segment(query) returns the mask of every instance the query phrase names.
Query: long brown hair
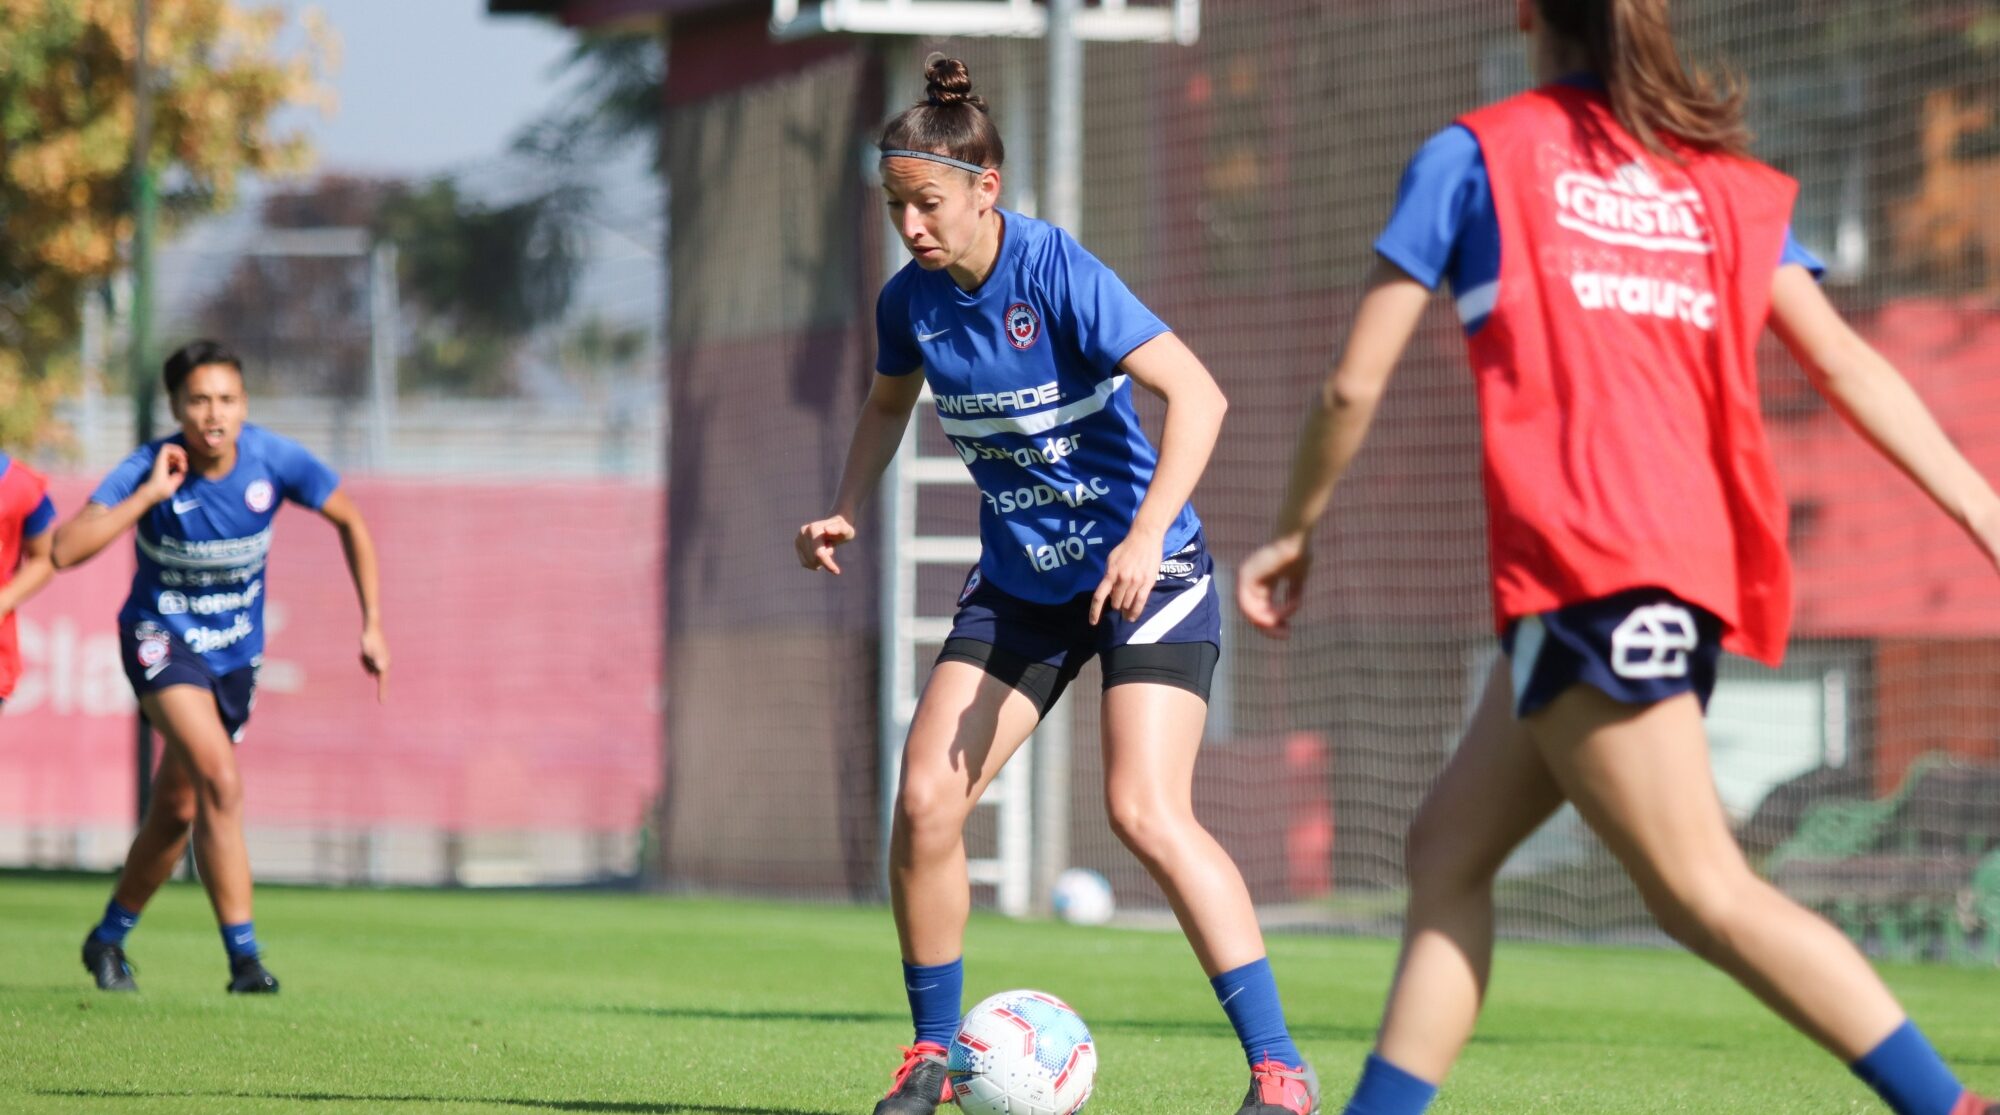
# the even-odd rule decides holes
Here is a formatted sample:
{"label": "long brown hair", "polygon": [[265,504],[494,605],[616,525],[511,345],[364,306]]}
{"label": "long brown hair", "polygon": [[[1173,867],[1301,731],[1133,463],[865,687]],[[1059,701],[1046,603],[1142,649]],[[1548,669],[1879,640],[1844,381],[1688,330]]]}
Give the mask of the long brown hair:
{"label": "long brown hair", "polygon": [[935,52],[926,59],[925,72],[927,88],[925,99],[905,109],[886,125],[877,145],[880,150],[910,150],[939,154],[981,166],[998,168],[1004,160],[1004,148],[997,128],[989,116],[985,100],[972,92],[972,82],[964,62]]}
{"label": "long brown hair", "polygon": [[1536,0],[1537,8],[1550,29],[1584,45],[1593,70],[1604,80],[1614,112],[1622,125],[1650,151],[1671,158],[1675,156],[1662,137],[1667,135],[1695,149],[1739,155],[1748,154],[1752,137],[1745,121],[1746,90],[1740,78],[1732,74],[1719,77],[1686,64],[1676,46],[1668,15],[1668,0]]}

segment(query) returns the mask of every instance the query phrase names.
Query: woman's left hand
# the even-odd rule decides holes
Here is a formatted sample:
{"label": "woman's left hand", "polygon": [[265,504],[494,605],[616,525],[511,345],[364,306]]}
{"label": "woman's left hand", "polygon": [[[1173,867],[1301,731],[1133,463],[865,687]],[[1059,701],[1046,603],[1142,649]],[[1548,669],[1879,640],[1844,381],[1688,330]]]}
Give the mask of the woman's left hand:
{"label": "woman's left hand", "polygon": [[1130,622],[1136,621],[1142,614],[1158,575],[1164,540],[1163,534],[1132,532],[1108,555],[1106,572],[1092,599],[1089,619],[1092,626],[1097,624],[1108,606],[1110,610],[1121,614]]}

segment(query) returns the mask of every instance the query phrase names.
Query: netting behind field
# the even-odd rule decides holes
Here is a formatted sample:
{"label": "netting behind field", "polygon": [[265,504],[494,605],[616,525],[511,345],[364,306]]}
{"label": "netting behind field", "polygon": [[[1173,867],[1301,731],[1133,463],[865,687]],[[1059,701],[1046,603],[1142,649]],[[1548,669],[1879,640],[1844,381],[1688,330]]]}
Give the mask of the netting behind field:
{"label": "netting behind field", "polygon": [[[674,698],[719,710],[701,725],[675,716],[677,825],[736,825],[744,838],[667,871],[687,883],[845,895],[875,893],[874,596],[869,548],[838,587],[791,570],[784,537],[826,506],[867,372],[881,228],[858,159],[881,117],[879,60],[862,43],[823,42],[770,55],[776,76],[734,92],[689,84],[669,117],[676,198],[676,291],[734,292],[726,324],[684,292],[675,301],[676,389],[704,407],[676,414],[675,599],[713,610],[731,656],[676,675]],[[1408,156],[1457,113],[1525,87],[1530,70],[1508,6],[1441,0],[1388,4],[1268,0],[1209,7],[1198,46],[1087,46],[1082,238],[1202,356],[1231,397],[1230,419],[1196,499],[1216,554],[1232,564],[1267,530],[1304,400],[1327,368]],[[1766,414],[1792,510],[1800,621],[1790,661],[1776,672],[1731,660],[1710,718],[1718,785],[1742,840],[1770,876],[1884,952],[1991,959],[2000,937],[2000,589],[1969,544],[1821,403],[1774,343],[1764,360]],[[1454,743],[1496,653],[1487,604],[1476,412],[1458,325],[1440,299],[1403,362],[1370,444],[1338,497],[1303,623],[1284,646],[1231,626],[1196,794],[1199,810],[1235,852],[1260,901],[1309,922],[1382,932],[1397,927],[1404,828]],[[1674,6],[1691,53],[1747,75],[1759,154],[1802,181],[1795,234],[1829,265],[1828,289],[1859,328],[1908,374],[1978,465],[2000,475],[2000,396],[1982,373],[2000,356],[2000,68],[1993,3],[1689,1]],[[1501,885],[1502,924],[1512,933],[1622,937],[1652,933],[1642,905],[1601,847],[1567,811],[1518,851]],[[1077,730],[1070,859],[1106,873],[1128,910],[1163,901],[1103,821],[1094,688],[1087,677],[1066,703]],[[964,57],[1001,112],[1041,103],[1040,65],[1026,66],[1027,97],[995,84],[1006,70],[993,40],[930,43]],[[735,31],[678,34],[675,58],[727,51]],[[927,534],[972,521],[972,498],[927,514]],[[710,206],[769,218],[719,232],[700,226]]]}

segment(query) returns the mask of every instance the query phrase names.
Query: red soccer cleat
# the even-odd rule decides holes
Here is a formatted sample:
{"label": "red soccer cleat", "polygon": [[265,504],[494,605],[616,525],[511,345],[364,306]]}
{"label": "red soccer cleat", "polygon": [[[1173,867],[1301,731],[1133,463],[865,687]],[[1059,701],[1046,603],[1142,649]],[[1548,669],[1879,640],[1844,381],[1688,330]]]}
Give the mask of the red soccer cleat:
{"label": "red soccer cleat", "polygon": [[1319,1084],[1316,1073],[1309,1064],[1299,1067],[1286,1066],[1274,1060],[1267,1060],[1252,1066],[1250,1087],[1238,1115],[1318,1115],[1320,1108]]}
{"label": "red soccer cleat", "polygon": [[941,1103],[948,1102],[953,1098],[946,1071],[946,1048],[934,1042],[919,1042],[913,1046],[902,1048],[905,1060],[897,1072],[890,1091],[874,1108],[874,1115],[931,1115]]}

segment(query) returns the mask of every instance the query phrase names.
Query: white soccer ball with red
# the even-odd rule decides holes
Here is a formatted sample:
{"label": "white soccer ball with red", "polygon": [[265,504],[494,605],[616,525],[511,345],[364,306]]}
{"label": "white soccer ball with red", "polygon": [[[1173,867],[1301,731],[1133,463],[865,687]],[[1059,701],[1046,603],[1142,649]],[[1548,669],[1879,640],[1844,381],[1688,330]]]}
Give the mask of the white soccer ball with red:
{"label": "white soccer ball with red", "polygon": [[949,1079],[960,1108],[972,1115],[1071,1115],[1083,1108],[1091,1093],[1098,1060],[1091,1036],[1081,1017],[1063,1001],[1041,992],[1021,990],[994,995],[977,1004],[964,1018],[948,1052]]}

